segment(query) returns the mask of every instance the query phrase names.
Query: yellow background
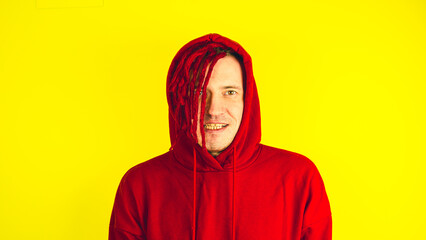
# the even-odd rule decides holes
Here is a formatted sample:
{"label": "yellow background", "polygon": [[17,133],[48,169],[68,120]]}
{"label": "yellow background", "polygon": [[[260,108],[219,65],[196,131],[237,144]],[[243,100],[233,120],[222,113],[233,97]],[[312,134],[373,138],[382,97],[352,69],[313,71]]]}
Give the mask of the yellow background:
{"label": "yellow background", "polygon": [[168,150],[169,144],[165,84],[168,67],[178,49],[192,39],[211,32],[216,32],[240,42],[252,56],[261,102],[263,143],[305,154],[316,163],[324,179],[332,208],[334,239],[425,239],[426,194],[425,113],[426,93],[426,2],[421,0],[299,1],[225,1],[53,0],[0,0],[0,239],[49,239],[80,240],[107,239],[108,224],[116,189],[122,176],[130,167]]}

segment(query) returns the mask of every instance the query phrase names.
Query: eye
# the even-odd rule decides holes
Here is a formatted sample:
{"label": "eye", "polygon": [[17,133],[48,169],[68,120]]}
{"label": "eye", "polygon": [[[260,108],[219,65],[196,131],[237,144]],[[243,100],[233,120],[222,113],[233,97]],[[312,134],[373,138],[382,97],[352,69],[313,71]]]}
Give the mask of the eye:
{"label": "eye", "polygon": [[228,95],[235,95],[238,93],[234,90],[228,90],[228,92],[227,90],[225,94]]}

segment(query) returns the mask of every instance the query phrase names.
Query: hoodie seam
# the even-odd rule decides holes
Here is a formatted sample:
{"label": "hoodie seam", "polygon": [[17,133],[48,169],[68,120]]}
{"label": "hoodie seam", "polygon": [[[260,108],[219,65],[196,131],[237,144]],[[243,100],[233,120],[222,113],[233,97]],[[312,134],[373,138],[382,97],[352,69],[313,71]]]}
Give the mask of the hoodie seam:
{"label": "hoodie seam", "polygon": [[302,231],[304,231],[304,230],[309,228],[319,223],[329,219],[330,221],[332,218],[331,214],[328,215],[323,217],[322,217],[319,219],[302,228]]}
{"label": "hoodie seam", "polygon": [[114,227],[115,230],[118,231],[127,233],[139,238],[142,238],[143,240],[144,236],[145,235],[142,235],[136,234],[132,232],[118,227]]}

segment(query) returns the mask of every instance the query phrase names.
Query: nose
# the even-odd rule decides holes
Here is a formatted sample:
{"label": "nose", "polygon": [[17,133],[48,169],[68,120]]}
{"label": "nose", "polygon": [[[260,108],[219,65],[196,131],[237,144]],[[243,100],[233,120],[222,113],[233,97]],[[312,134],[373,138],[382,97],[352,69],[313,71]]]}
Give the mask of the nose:
{"label": "nose", "polygon": [[210,96],[207,96],[206,101],[205,113],[211,116],[218,116],[222,114],[223,112],[224,106],[222,100],[219,95],[214,94],[210,94]]}

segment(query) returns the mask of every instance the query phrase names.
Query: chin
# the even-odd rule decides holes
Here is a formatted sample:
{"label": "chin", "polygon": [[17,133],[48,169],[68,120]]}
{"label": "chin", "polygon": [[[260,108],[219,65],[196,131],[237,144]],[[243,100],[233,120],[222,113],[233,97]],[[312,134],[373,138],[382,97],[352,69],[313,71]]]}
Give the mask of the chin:
{"label": "chin", "polygon": [[217,152],[219,153],[225,150],[226,148],[227,147],[212,146],[206,145],[207,150],[210,152]]}

